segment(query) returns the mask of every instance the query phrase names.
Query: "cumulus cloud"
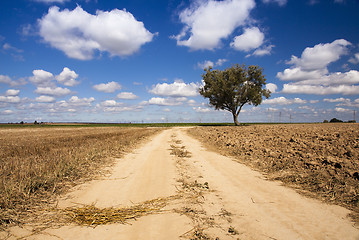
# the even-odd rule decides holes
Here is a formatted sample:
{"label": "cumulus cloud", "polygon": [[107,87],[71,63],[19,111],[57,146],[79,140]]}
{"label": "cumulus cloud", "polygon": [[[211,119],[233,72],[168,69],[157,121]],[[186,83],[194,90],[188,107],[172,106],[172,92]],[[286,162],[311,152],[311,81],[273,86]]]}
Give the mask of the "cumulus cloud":
{"label": "cumulus cloud", "polygon": [[324,86],[318,85],[316,86],[310,85],[288,84],[284,84],[282,92],[286,93],[299,94],[305,94],[324,95],[337,94],[350,95],[354,95],[359,94],[359,86],[355,85],[346,85],[328,86]]}
{"label": "cumulus cloud", "polygon": [[253,55],[254,56],[259,56],[259,57],[261,56],[270,55],[273,47],[276,47],[273,45],[267,45],[269,46],[265,46],[257,49],[252,53],[254,54],[248,55],[245,57]]}
{"label": "cumulus cloud", "polygon": [[99,85],[94,85],[93,88],[98,91],[109,93],[112,93],[116,91],[121,89],[122,88],[120,84],[116,82],[112,81],[111,82],[98,84]]}
{"label": "cumulus cloud", "polygon": [[266,89],[270,91],[271,93],[275,93],[277,89],[278,88],[276,84],[272,83],[268,83],[267,85],[266,83]]}
{"label": "cumulus cloud", "polygon": [[130,100],[136,99],[139,97],[137,96],[131,92],[122,92],[118,94],[117,97],[117,98],[121,99],[125,99]]}
{"label": "cumulus cloud", "polygon": [[256,27],[251,27],[253,28],[248,28],[244,29],[244,33],[242,35],[236,36],[231,44],[230,43],[231,47],[237,50],[243,51],[247,52],[253,49],[255,49],[259,47],[263,44],[264,38],[264,34]]}
{"label": "cumulus cloud", "polygon": [[4,75],[0,75],[0,83],[2,83],[9,84],[9,86],[12,81],[12,79],[8,76]]}
{"label": "cumulus cloud", "polygon": [[222,65],[229,60],[226,59],[219,59],[214,63],[213,61],[207,60],[206,60],[202,62],[198,62],[197,65],[198,68],[203,69],[210,67],[222,66]]}
{"label": "cumulus cloud", "polygon": [[79,84],[79,81],[75,80],[78,78],[78,73],[77,75],[75,71],[73,71],[66,67],[64,67],[62,72],[57,76],[56,75],[56,80],[60,83],[66,86],[67,86],[71,87],[76,85]]}
{"label": "cumulus cloud", "polygon": [[21,100],[20,97],[16,96],[0,96],[0,102],[9,103],[20,103]]}
{"label": "cumulus cloud", "polygon": [[299,104],[303,104],[307,103],[307,101],[299,98],[289,99],[288,99],[284,97],[278,97],[276,98],[270,99],[266,99],[261,103],[266,104],[277,104],[282,105]]}
{"label": "cumulus cloud", "polygon": [[327,98],[323,99],[324,102],[337,103],[346,102],[350,102],[350,99],[346,98],[340,98],[332,99]]}
{"label": "cumulus cloud", "polygon": [[21,78],[17,80],[13,80],[8,76],[4,75],[0,75],[0,83],[7,84],[11,86],[12,87],[22,85],[24,85],[28,82],[23,78]]}
{"label": "cumulus cloud", "polygon": [[51,88],[53,87],[38,87],[35,91],[35,93],[42,95],[58,96],[56,97],[67,95],[71,93],[70,89],[58,87]]}
{"label": "cumulus cloud", "polygon": [[195,1],[192,5],[181,12],[179,16],[180,20],[186,26],[182,29],[181,33],[174,37],[177,41],[177,45],[182,46],[186,46],[193,50],[206,49],[211,50],[220,46],[221,40],[226,38],[237,28],[246,24],[251,10],[255,7],[255,0],[228,0],[220,1],[206,0],[204,1]]}
{"label": "cumulus cloud", "polygon": [[51,96],[47,96],[43,95],[38,97],[34,100],[38,102],[47,103],[54,102],[55,100],[55,98]]}
{"label": "cumulus cloud", "polygon": [[5,94],[7,96],[17,96],[19,94],[20,90],[10,89],[8,89]]}
{"label": "cumulus cloud", "polygon": [[116,102],[115,100],[106,100],[102,102],[101,101],[100,105],[106,107],[112,107],[122,105],[123,103]]}
{"label": "cumulus cloud", "polygon": [[15,112],[9,109],[6,110],[2,111],[1,113],[5,115],[9,115],[14,113]]}
{"label": "cumulus cloud", "polygon": [[46,86],[53,85],[52,82],[53,78],[54,80],[54,76],[52,73],[39,69],[41,70],[33,70],[33,76],[29,77],[30,82],[38,86]]}
{"label": "cumulus cloud", "polygon": [[323,95],[336,94],[352,95],[358,93],[359,86],[355,85],[359,83],[359,72],[355,70],[350,70],[346,72],[340,72],[330,73],[327,68],[330,63],[337,61],[344,55],[348,54],[348,47],[352,44],[344,39],[339,39],[330,43],[322,44],[318,44],[313,47],[307,47],[303,52],[300,58],[294,56],[286,63],[294,65],[290,68],[286,69],[282,72],[277,73],[277,77],[281,80],[286,81],[290,81],[293,83],[285,84],[284,83],[282,92],[287,93],[297,93]]}
{"label": "cumulus cloud", "polygon": [[342,55],[347,54],[348,49],[347,48],[351,43],[344,39],[338,39],[331,43],[321,44],[323,43],[318,44],[313,47],[307,47],[303,52],[300,58],[293,55],[290,61],[286,62],[289,64],[292,64],[299,67],[303,70],[310,70],[308,71],[315,70],[325,68],[331,63],[339,60]]}
{"label": "cumulus cloud", "polygon": [[226,62],[229,60],[227,59],[218,59],[216,63],[216,66],[221,66]]}
{"label": "cumulus cloud", "polygon": [[69,104],[71,104],[71,106],[91,106],[91,103],[95,101],[95,98],[92,97],[88,98],[80,98],[76,96],[72,96],[68,101]]}
{"label": "cumulus cloud", "polygon": [[354,64],[358,64],[359,62],[359,53],[354,54],[354,57],[350,58],[349,61],[350,63]]}
{"label": "cumulus cloud", "polygon": [[352,113],[353,111],[354,110],[343,108],[338,107],[336,108],[335,109],[336,112],[345,113],[350,113],[348,112]]}
{"label": "cumulus cloud", "polygon": [[207,108],[197,107],[193,107],[193,110],[195,110],[195,112],[200,113],[207,113],[213,111],[211,109]]}
{"label": "cumulus cloud", "polygon": [[182,81],[177,80],[173,83],[170,84],[164,83],[161,84],[159,83],[150,90],[149,91],[150,93],[161,96],[183,97],[190,97],[197,96],[200,85],[199,83],[191,83],[187,84]]}
{"label": "cumulus cloud", "polygon": [[165,106],[175,106],[182,105],[186,98],[169,98],[153,97],[147,102],[143,102],[146,104],[154,105]]}
{"label": "cumulus cloud", "polygon": [[134,16],[125,10],[121,10],[115,9],[109,12],[97,10],[96,15],[91,15],[78,6],[73,11],[66,9],[62,11],[57,7],[51,7],[48,12],[43,18],[38,20],[41,35],[45,42],[49,43],[52,47],[56,48],[64,52],[68,57],[83,60],[87,60],[92,59],[95,51],[107,52],[112,56],[128,56],[133,54],[139,50],[142,45],[152,41],[154,35],[147,30],[142,22],[136,20]]}
{"label": "cumulus cloud", "polygon": [[197,63],[197,67],[201,69],[210,68],[208,67],[213,67],[214,65],[214,63],[213,62],[209,60],[205,60],[205,61]]}
{"label": "cumulus cloud", "polygon": [[325,69],[318,69],[309,71],[305,71],[303,70],[299,67],[296,67],[292,68],[286,69],[282,72],[278,72],[277,74],[277,78],[284,81],[297,81],[311,79],[311,80],[315,80],[319,79],[324,75],[328,73],[328,71],[325,67]]}

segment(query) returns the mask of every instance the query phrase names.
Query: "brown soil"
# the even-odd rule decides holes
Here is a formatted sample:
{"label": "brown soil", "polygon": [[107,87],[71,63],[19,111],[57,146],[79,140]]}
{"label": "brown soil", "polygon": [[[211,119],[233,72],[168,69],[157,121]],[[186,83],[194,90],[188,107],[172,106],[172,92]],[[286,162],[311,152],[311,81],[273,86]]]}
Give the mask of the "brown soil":
{"label": "brown soil", "polygon": [[279,180],[296,188],[304,190],[306,194],[318,197],[325,201],[342,205],[354,211],[353,216],[358,224],[359,216],[359,124],[293,124],[291,125],[258,125],[235,127],[199,127],[190,130],[190,134],[220,152],[234,156],[239,161],[265,173],[269,179]]}

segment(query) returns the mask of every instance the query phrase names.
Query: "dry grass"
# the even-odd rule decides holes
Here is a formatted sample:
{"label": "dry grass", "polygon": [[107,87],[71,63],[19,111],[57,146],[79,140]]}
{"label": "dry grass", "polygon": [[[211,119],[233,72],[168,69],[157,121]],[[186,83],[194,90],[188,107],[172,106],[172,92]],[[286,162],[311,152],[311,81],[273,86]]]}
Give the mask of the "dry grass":
{"label": "dry grass", "polygon": [[88,128],[14,129],[0,129],[0,227],[7,224],[23,222],[28,213],[33,211],[43,204],[50,203],[54,195],[61,192],[76,181],[92,177],[100,173],[101,167],[112,164],[114,157],[118,157],[140,140],[158,131],[157,129],[105,127],[101,128]]}
{"label": "dry grass", "polygon": [[156,214],[160,213],[164,211],[163,209],[169,202],[180,198],[180,195],[173,195],[173,196],[161,198],[158,198],[141,203],[128,207],[116,208],[112,207],[108,208],[98,208],[93,205],[85,205],[81,207],[76,207],[66,208],[64,212],[69,222],[74,222],[80,225],[94,226],[115,223],[127,224],[129,220],[134,219],[151,214]]}

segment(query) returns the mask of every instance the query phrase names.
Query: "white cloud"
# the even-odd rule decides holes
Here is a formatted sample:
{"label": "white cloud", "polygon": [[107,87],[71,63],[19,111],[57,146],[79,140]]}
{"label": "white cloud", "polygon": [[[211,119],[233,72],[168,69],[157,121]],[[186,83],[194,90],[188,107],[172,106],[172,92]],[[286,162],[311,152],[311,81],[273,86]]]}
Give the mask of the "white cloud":
{"label": "white cloud", "polygon": [[99,105],[106,107],[113,107],[118,106],[123,104],[118,102],[117,102],[114,100],[106,100],[100,103],[102,104]]}
{"label": "white cloud", "polygon": [[204,0],[194,2],[190,7],[183,10],[179,15],[180,21],[186,26],[182,29],[181,33],[174,37],[177,41],[177,45],[182,46],[186,46],[193,50],[206,49],[211,50],[220,46],[221,40],[227,38],[236,28],[244,25],[248,19],[250,11],[255,7],[255,0],[226,0],[222,1]]}
{"label": "white cloud", "polygon": [[348,112],[352,113],[354,111],[350,109],[347,109],[338,107],[334,109],[336,110],[334,111],[344,113],[350,113]]}
{"label": "white cloud", "polygon": [[277,89],[278,88],[276,84],[272,83],[268,83],[267,85],[266,83],[266,89],[270,91],[271,93],[275,93]]}
{"label": "white cloud", "polygon": [[210,67],[222,66],[224,63],[228,61],[228,59],[219,59],[214,63],[213,61],[207,60],[206,60],[202,62],[198,62],[197,65],[198,68],[203,69]]}
{"label": "white cloud", "polygon": [[299,67],[303,70],[310,70],[308,71],[315,70],[325,68],[331,63],[337,61],[343,55],[347,53],[347,47],[352,44],[346,40],[342,39],[338,39],[330,43],[323,44],[321,43],[316,45],[312,48],[308,47],[304,50],[300,58],[293,56],[292,57],[288,64],[292,64]]}
{"label": "white cloud", "polygon": [[256,49],[253,53],[252,55],[257,56],[261,56],[270,55],[273,47],[276,47],[273,45],[269,45],[261,48]]}
{"label": "white cloud", "polygon": [[218,59],[215,65],[220,66],[221,66],[226,62],[229,60],[227,59]]}
{"label": "white cloud", "polygon": [[174,106],[181,105],[184,103],[181,101],[177,101],[182,99],[171,98],[167,98],[153,97],[147,102],[146,103],[151,105],[168,106]]}
{"label": "white cloud", "polygon": [[98,91],[109,93],[112,93],[116,91],[121,89],[122,88],[120,84],[116,82],[112,81],[111,82],[98,84],[99,85],[94,85],[93,88]]}
{"label": "white cloud", "polygon": [[49,87],[38,87],[35,91],[35,93],[42,95],[58,96],[56,97],[67,95],[71,93],[70,89],[58,87],[53,88]]}
{"label": "white cloud", "polygon": [[130,100],[136,99],[139,97],[137,96],[131,92],[122,92],[118,94],[117,97],[117,98],[121,99],[125,99]]}
{"label": "white cloud", "polygon": [[213,111],[211,109],[207,108],[197,107],[193,107],[193,110],[195,110],[195,112],[200,113],[207,113]]}
{"label": "white cloud", "polygon": [[8,89],[5,94],[7,96],[17,96],[19,94],[20,90],[10,89]]}
{"label": "white cloud", "polygon": [[0,96],[0,102],[11,103],[20,103],[21,99],[17,96]]}
{"label": "white cloud", "polygon": [[287,1],[288,0],[262,0],[262,2],[266,3],[270,3],[274,2],[278,4],[279,6],[283,6],[286,5]]}
{"label": "white cloud", "polygon": [[331,63],[339,60],[341,56],[345,55],[348,51],[348,46],[352,44],[342,38],[329,43],[316,45],[312,48],[306,48],[303,52],[300,59],[294,56],[286,63],[294,65],[293,67],[277,73],[277,77],[281,80],[286,81],[293,81],[293,83],[283,85],[282,93],[309,94],[321,95],[338,94],[349,95],[358,94],[359,90],[359,86],[355,85],[359,83],[359,71],[354,70],[350,70],[346,72],[341,72],[329,73],[327,66]]}
{"label": "white cloud", "polygon": [[9,86],[12,81],[12,79],[8,76],[4,75],[0,75],[0,83],[2,83],[9,84]]}
{"label": "white cloud", "polygon": [[79,5],[72,11],[66,9],[60,12],[59,8],[54,6],[49,9],[48,13],[43,18],[38,20],[40,30],[40,34],[46,43],[47,41],[51,46],[64,52],[68,57],[83,60],[87,60],[92,59],[95,51],[105,52],[109,52],[111,56],[126,56],[131,55],[138,51],[143,44],[151,41],[154,35],[145,28],[143,23],[136,20],[133,15],[125,10],[121,10],[115,9],[111,11],[97,11],[96,15],[92,15],[83,10]]}
{"label": "white cloud", "polygon": [[307,103],[307,101],[299,98],[289,99],[288,99],[284,97],[278,97],[276,98],[270,99],[266,99],[261,103],[266,104],[277,104],[282,105],[299,104],[303,104]]}
{"label": "white cloud", "polygon": [[350,63],[354,64],[358,64],[359,62],[359,53],[354,54],[354,57],[350,58],[349,61]]}
{"label": "white cloud", "polygon": [[277,74],[277,78],[284,81],[297,81],[310,79],[312,80],[316,79],[315,80],[322,78],[322,76],[328,73],[328,71],[325,67],[325,69],[314,70],[308,71],[304,71],[299,67],[296,67],[292,68],[286,69],[282,72],[278,72]]}
{"label": "white cloud", "polygon": [[38,97],[34,100],[38,102],[47,103],[54,102],[55,100],[55,98],[51,96],[45,96],[43,95]]}
{"label": "white cloud", "polygon": [[78,73],[77,75],[75,71],[71,71],[69,68],[65,67],[64,67],[62,72],[57,76],[56,75],[56,80],[60,83],[66,86],[70,86],[71,87],[76,85],[79,84],[79,81],[75,80],[78,78]]}
{"label": "white cloud", "polygon": [[307,94],[322,95],[337,94],[350,95],[354,95],[359,94],[359,86],[355,85],[344,85],[332,86],[310,85],[289,84],[285,84],[284,83],[282,92],[284,93],[301,94]]}
{"label": "white cloud", "polygon": [[142,110],[143,107],[141,106],[117,106],[115,107],[107,107],[103,108],[103,111],[106,112],[122,112],[127,111],[134,112]]}
{"label": "white cloud", "polygon": [[336,103],[346,102],[350,102],[350,99],[346,98],[342,98],[330,99],[326,98],[322,100],[325,102]]}
{"label": "white cloud", "polygon": [[71,105],[72,106],[91,106],[91,103],[95,101],[95,98],[92,97],[88,98],[82,98],[82,99],[76,96],[72,96],[68,101]]}
{"label": "white cloud", "polygon": [[259,47],[263,44],[264,38],[264,34],[256,27],[251,27],[253,28],[248,28],[244,29],[244,33],[242,35],[236,36],[231,44],[230,44],[234,49],[247,52],[253,49],[255,49]]}
{"label": "white cloud", "polygon": [[14,113],[14,111],[8,109],[1,112],[1,113],[5,115],[9,115]]}
{"label": "white cloud", "polygon": [[54,79],[54,75],[52,73],[39,69],[41,70],[33,70],[33,76],[29,77],[30,82],[38,86],[47,86],[54,85],[50,82]]}
{"label": "white cloud", "polygon": [[191,99],[187,101],[187,104],[191,106],[194,106],[196,103],[196,101],[192,99]]}
{"label": "white cloud", "polygon": [[24,85],[27,83],[25,79],[23,78],[21,78],[15,81],[16,80],[12,80],[9,76],[4,75],[0,75],[0,83],[8,84],[9,85],[13,87],[15,86]]}
{"label": "white cloud", "polygon": [[22,53],[24,51],[21,49],[19,49],[9,44],[10,43],[7,43],[3,44],[3,49],[6,50],[10,50],[18,53]]}
{"label": "white cloud", "polygon": [[203,69],[207,68],[215,66],[213,65],[215,64],[211,61],[209,60],[205,60],[207,61],[197,63],[198,68]]}
{"label": "white cloud", "polygon": [[161,96],[165,96],[180,97],[180,96],[187,97],[197,96],[199,94],[198,91],[200,84],[198,83],[191,83],[187,84],[181,81],[176,81],[173,83],[169,84],[165,83],[159,84],[159,83],[150,90],[149,92],[153,94]]}

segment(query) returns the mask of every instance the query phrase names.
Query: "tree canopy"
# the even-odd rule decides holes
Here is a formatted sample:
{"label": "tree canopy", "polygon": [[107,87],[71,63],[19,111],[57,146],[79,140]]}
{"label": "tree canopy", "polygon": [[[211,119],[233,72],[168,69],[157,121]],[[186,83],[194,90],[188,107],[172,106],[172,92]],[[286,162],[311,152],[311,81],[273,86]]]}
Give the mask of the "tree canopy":
{"label": "tree canopy", "polygon": [[209,99],[209,104],[215,107],[216,110],[226,110],[232,113],[235,125],[239,125],[238,116],[243,106],[246,104],[257,106],[262,103],[263,96],[267,98],[270,97],[270,91],[265,89],[266,79],[261,68],[255,65],[251,65],[247,67],[244,65],[240,66],[238,64],[224,70],[214,70],[210,67],[203,70],[206,72],[202,75],[204,83],[204,86],[199,89],[199,93],[204,97]]}

